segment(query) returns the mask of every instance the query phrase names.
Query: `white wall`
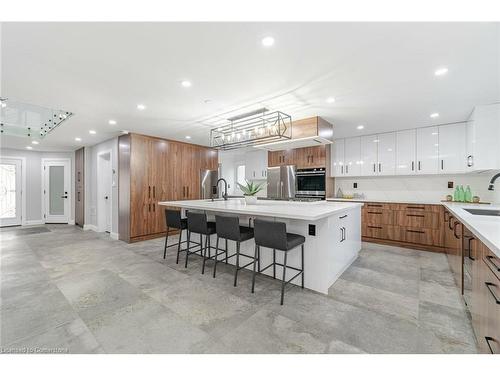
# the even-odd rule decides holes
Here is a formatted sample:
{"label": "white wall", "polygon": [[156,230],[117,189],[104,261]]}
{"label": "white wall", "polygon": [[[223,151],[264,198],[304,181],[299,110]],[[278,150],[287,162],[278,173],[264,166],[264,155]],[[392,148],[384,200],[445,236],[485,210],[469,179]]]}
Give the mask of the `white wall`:
{"label": "white wall", "polygon": [[[447,194],[453,195],[454,188],[448,189],[448,181],[454,182],[454,187],[458,185],[469,185],[472,191],[473,195],[477,195],[484,201],[500,203],[500,183],[497,184],[495,193],[487,190],[491,177],[496,173],[493,172],[489,173],[452,175],[440,176],[417,176],[379,177],[335,178],[335,183],[334,195],[340,186],[344,194],[349,193],[363,193],[367,199],[396,200],[417,200],[422,201],[437,202],[444,199]],[[352,186],[356,181],[358,185],[357,190]]]}
{"label": "white wall", "polygon": [[71,209],[70,220],[74,223],[74,199],[75,195],[74,172],[74,152],[41,152],[25,150],[18,150],[6,148],[0,149],[0,157],[22,157],[26,158],[26,218],[26,224],[37,224],[42,222],[43,213],[41,200],[42,190],[42,171],[41,158],[67,158],[71,159],[71,169],[70,173],[71,179]]}
{"label": "white wall", "polygon": [[113,181],[112,194],[112,230],[113,235],[118,234],[118,138],[113,138],[106,141],[90,147],[85,147],[85,225],[93,229],[94,226],[97,226],[97,199],[98,201],[97,190],[98,181],[97,174],[97,164],[98,154],[104,151],[111,150],[112,168],[115,172],[112,177]]}

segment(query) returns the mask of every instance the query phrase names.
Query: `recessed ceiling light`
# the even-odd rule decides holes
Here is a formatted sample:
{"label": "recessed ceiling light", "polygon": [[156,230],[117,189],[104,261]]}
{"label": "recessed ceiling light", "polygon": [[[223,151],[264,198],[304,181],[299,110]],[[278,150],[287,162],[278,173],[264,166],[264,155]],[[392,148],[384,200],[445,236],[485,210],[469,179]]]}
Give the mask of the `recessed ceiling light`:
{"label": "recessed ceiling light", "polygon": [[270,47],[274,45],[275,41],[275,39],[273,37],[269,36],[265,37],[261,40],[263,46],[266,47]]}
{"label": "recessed ceiling light", "polygon": [[35,140],[31,142],[33,143],[31,144],[38,145],[39,143],[39,142]]}
{"label": "recessed ceiling light", "polygon": [[432,118],[438,118],[439,117],[439,113],[433,113],[429,116]]}
{"label": "recessed ceiling light", "polygon": [[364,125],[361,125],[357,126],[357,129],[360,130],[364,129]]}
{"label": "recessed ceiling light", "polygon": [[31,150],[32,150],[32,147],[30,146],[26,146],[26,149]]}
{"label": "recessed ceiling light", "polygon": [[77,142],[80,142],[82,139],[78,137],[77,136],[74,140]]}
{"label": "recessed ceiling light", "polygon": [[94,130],[89,130],[89,134],[94,135],[96,134],[96,131]]}
{"label": "recessed ceiling light", "polygon": [[191,82],[187,80],[183,80],[182,82],[181,80],[181,85],[186,88],[191,87],[192,85],[192,83]]}
{"label": "recessed ceiling light", "polygon": [[335,98],[333,97],[328,97],[326,100],[326,102],[330,104],[335,102]]}
{"label": "recessed ceiling light", "polygon": [[138,104],[137,107],[138,110],[142,110],[141,111],[146,109],[146,106],[143,104]]}
{"label": "recessed ceiling light", "polygon": [[448,68],[444,67],[437,69],[434,74],[436,75],[434,76],[440,76],[444,75],[448,72]]}
{"label": "recessed ceiling light", "polygon": [[117,121],[115,120],[110,120],[107,122],[111,125],[116,125],[117,123]]}
{"label": "recessed ceiling light", "polygon": [[184,137],[187,139],[191,139],[191,136],[188,135]]}

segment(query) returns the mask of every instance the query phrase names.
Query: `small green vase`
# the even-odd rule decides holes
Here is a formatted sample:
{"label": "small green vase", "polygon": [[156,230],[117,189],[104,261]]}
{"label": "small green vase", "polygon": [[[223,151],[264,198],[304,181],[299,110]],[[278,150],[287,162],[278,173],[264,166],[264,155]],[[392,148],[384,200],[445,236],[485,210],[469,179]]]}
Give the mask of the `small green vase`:
{"label": "small green vase", "polygon": [[458,201],[460,202],[464,202],[465,200],[465,193],[462,185],[461,184],[459,188],[459,192]]}
{"label": "small green vase", "polygon": [[472,202],[472,193],[469,185],[467,185],[465,192],[465,202]]}

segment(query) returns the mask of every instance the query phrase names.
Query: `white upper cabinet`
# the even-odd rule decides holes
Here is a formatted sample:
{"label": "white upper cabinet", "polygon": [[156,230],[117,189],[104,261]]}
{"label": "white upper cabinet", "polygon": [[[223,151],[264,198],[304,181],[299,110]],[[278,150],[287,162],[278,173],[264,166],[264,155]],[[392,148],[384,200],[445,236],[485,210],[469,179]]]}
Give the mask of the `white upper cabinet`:
{"label": "white upper cabinet", "polygon": [[267,179],[268,154],[266,150],[260,150],[256,151],[250,151],[246,152],[245,157],[245,178],[248,180],[256,180]]}
{"label": "white upper cabinet", "polygon": [[373,135],[371,136],[365,136],[361,137],[361,176],[370,176],[378,174],[378,164],[377,151],[378,135]]}
{"label": "white upper cabinet", "polygon": [[439,134],[438,127],[427,127],[425,128],[418,128],[416,131],[416,149],[417,161],[416,172],[419,174],[438,174],[439,140]]}
{"label": "white upper cabinet", "polygon": [[344,174],[346,176],[360,176],[361,174],[360,156],[361,146],[360,141],[360,137],[355,137],[353,138],[346,138],[345,143]]}
{"label": "white upper cabinet", "polygon": [[331,146],[331,177],[340,177],[344,175],[344,163],[345,139],[336,139]]}
{"label": "white upper cabinet", "polygon": [[400,175],[408,175],[415,174],[416,170],[416,132],[415,128],[410,130],[401,131],[396,133],[396,167],[395,174]]}
{"label": "white upper cabinet", "polygon": [[378,161],[376,170],[379,175],[395,175],[396,159],[396,133],[385,133],[377,135],[378,139],[377,145],[378,149],[377,154]]}
{"label": "white upper cabinet", "polygon": [[464,173],[466,166],[466,124],[462,123],[458,124],[453,124],[441,126],[439,128],[439,173]]}
{"label": "white upper cabinet", "polygon": [[489,105],[476,106],[466,126],[466,171],[479,171],[500,169],[500,154],[499,150],[500,146],[500,104],[493,104]]}

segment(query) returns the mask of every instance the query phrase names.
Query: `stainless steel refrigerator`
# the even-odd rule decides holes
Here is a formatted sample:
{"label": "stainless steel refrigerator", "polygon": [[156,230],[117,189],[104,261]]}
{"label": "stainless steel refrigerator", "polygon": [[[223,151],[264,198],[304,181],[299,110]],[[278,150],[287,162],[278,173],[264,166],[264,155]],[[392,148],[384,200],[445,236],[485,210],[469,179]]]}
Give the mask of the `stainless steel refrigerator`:
{"label": "stainless steel refrigerator", "polygon": [[218,193],[217,185],[217,181],[219,177],[219,170],[201,170],[200,175],[200,195],[201,199],[207,199],[218,198],[219,194]]}
{"label": "stainless steel refrigerator", "polygon": [[267,197],[277,199],[284,199],[295,198],[296,188],[296,166],[292,165],[288,165],[286,166],[272,167],[268,168],[267,173]]}

